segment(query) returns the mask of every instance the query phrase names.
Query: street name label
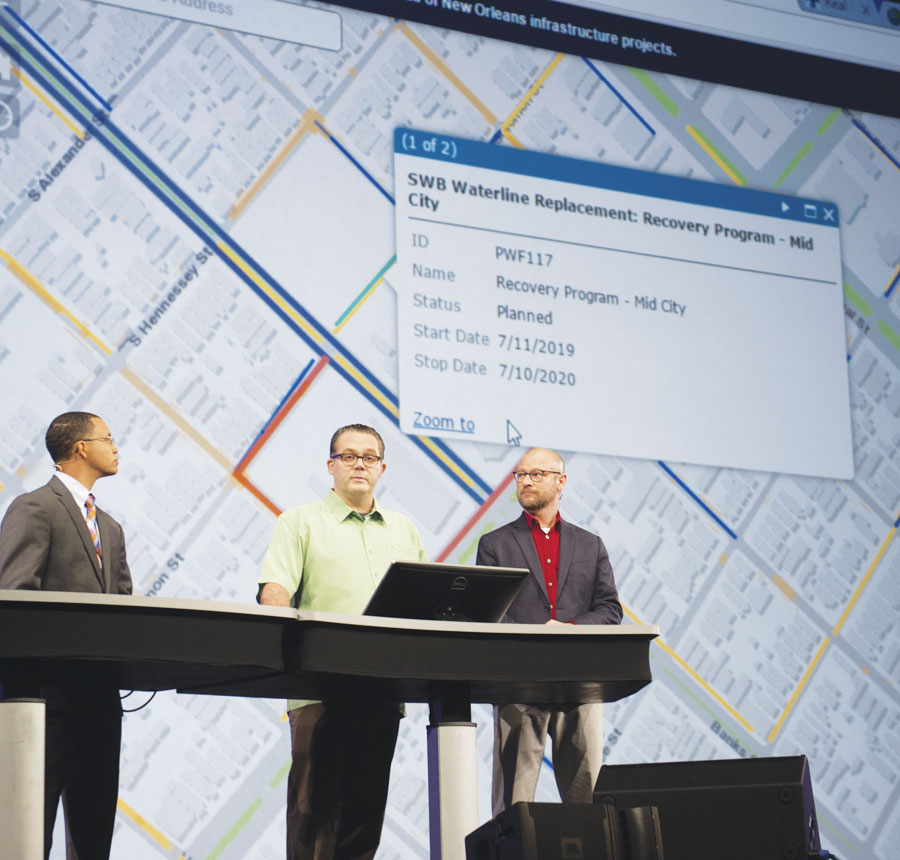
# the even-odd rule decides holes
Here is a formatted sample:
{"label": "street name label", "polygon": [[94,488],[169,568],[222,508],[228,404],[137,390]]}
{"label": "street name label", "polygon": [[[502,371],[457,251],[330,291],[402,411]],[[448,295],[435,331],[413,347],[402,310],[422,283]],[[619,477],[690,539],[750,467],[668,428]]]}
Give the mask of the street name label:
{"label": "street name label", "polygon": [[837,205],[833,203],[633,170],[402,128],[395,131],[396,265],[389,277],[398,294],[400,424],[406,433],[750,469],[845,478],[853,472]]}

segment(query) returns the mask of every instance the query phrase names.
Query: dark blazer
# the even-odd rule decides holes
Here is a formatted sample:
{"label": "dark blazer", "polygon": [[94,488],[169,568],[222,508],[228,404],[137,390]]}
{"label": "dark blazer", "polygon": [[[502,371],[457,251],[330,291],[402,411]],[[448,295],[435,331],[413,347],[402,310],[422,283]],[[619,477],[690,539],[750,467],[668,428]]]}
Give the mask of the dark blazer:
{"label": "dark blazer", "polygon": [[[67,840],[73,840],[69,856],[109,858],[116,813],[122,712],[118,686],[95,667],[66,664],[32,665],[25,661],[9,670],[2,679],[4,693],[11,697],[36,697],[46,701],[44,796],[44,840],[48,852],[59,796],[64,798]],[[97,518],[103,556],[103,571],[98,563],[94,546],[79,506],[61,480],[54,476],[46,485],[14,499],[0,524],[0,589],[129,594],[133,591],[121,525],[98,507]]]}
{"label": "dark blazer", "polygon": [[82,513],[66,486],[55,476],[45,485],[13,500],[0,525],[0,588],[120,594],[132,594],[132,581],[126,558],[124,535],[119,523],[98,507],[97,518],[104,563],[101,573],[92,540]]}
{"label": "dark blazer", "polygon": [[[557,587],[556,620],[581,624],[618,624],[623,616],[607,551],[600,537],[561,519],[560,524],[560,560]],[[527,567],[531,572],[510,607],[503,621],[523,623],[544,623],[551,618],[549,601],[540,562],[524,512],[520,518],[482,536],[479,541],[476,561],[479,565]]]}

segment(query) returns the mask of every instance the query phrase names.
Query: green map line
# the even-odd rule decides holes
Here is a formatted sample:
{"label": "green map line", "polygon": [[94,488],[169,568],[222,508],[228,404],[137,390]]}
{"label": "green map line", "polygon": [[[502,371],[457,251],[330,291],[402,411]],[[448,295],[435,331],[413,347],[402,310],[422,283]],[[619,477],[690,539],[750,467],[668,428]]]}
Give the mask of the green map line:
{"label": "green map line", "polygon": [[[664,672],[693,700],[725,729],[729,730],[732,735],[737,739],[739,731],[732,729],[725,719],[715,712],[700,698],[678,677],[669,668],[664,668]],[[755,758],[758,754],[746,741],[744,745]]]}
{"label": "green map line", "polygon": [[292,764],[292,759],[289,758],[276,773],[274,777],[269,782],[269,786],[274,789],[285,779],[289,772]]}
{"label": "green map line", "polygon": [[247,808],[233,825],[226,832],[211,852],[206,856],[205,860],[216,860],[233,840],[236,836],[247,824],[256,812],[262,807],[263,803],[262,798],[256,798],[252,804]]}
{"label": "green map line", "polygon": [[775,182],[773,187],[779,187],[782,183],[796,168],[800,162],[812,149],[813,145],[812,141],[806,141],[785,169],[779,178]]}
{"label": "green map line", "polygon": [[821,137],[825,135],[831,126],[841,114],[841,109],[835,109],[832,113],[828,115],[817,130],[817,135]]}
{"label": "green map line", "polygon": [[627,67],[631,73],[648,91],[673,118],[680,114],[680,108],[661,88],[652,78],[648,72],[644,70],[631,67]]}
{"label": "green map line", "polygon": [[877,324],[877,330],[900,352],[900,335],[890,326],[888,322],[884,320],[880,320]]}
{"label": "green map line", "polygon": [[852,287],[848,282],[844,281],[843,286],[844,295],[850,303],[866,317],[871,316],[873,309],[871,305],[856,291]]}

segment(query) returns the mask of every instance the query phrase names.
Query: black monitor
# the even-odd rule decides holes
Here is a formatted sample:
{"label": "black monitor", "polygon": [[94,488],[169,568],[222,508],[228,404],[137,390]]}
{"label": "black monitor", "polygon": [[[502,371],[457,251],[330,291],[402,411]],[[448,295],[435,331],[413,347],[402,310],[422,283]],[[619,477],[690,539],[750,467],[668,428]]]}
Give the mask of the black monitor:
{"label": "black monitor", "polygon": [[365,615],[412,619],[496,622],[501,619],[529,573],[528,569],[419,562],[394,562],[387,571],[364,610]]}

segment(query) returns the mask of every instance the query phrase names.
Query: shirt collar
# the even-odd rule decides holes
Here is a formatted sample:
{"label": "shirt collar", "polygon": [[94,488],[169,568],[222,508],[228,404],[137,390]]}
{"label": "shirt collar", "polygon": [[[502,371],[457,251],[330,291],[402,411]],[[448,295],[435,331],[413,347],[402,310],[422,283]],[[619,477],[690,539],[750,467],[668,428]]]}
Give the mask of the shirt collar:
{"label": "shirt collar", "polygon": [[[543,530],[538,520],[527,511],[523,511],[525,517],[528,524],[529,529],[537,528]],[[560,511],[557,511],[556,518],[552,527],[558,531],[560,527],[561,519]]]}
{"label": "shirt collar", "polygon": [[335,517],[336,522],[342,522],[348,518],[354,516],[360,519],[364,519],[368,517],[386,522],[384,512],[378,507],[377,500],[373,501],[373,509],[366,515],[362,515],[355,511],[331,488],[326,495],[325,500],[326,509]]}
{"label": "shirt collar", "polygon": [[91,493],[91,491],[75,478],[61,471],[57,471],[55,475],[64,485],[77,503],[79,507],[83,508],[86,500]]}

